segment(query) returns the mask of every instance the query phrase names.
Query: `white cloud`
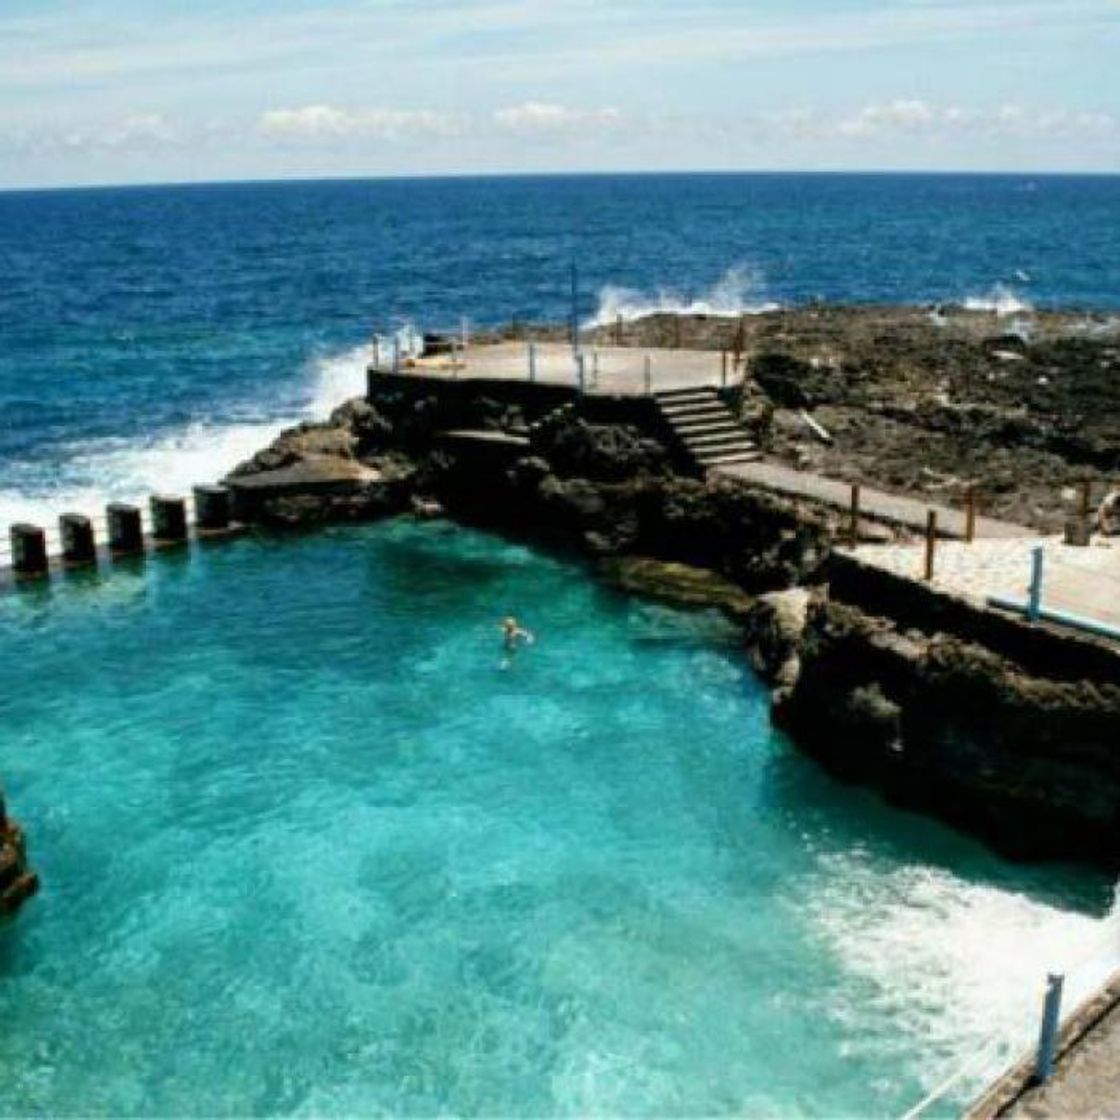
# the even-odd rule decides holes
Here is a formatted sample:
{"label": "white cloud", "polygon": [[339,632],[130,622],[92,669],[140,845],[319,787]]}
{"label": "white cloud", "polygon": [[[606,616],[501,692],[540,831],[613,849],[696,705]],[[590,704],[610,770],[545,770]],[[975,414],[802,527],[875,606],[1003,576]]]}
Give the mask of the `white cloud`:
{"label": "white cloud", "polygon": [[561,132],[575,132],[615,128],[622,122],[622,116],[616,108],[605,108],[594,110],[575,109],[556,104],[533,101],[529,101],[520,105],[496,110],[493,115],[493,121],[501,129],[520,134],[551,134]]}
{"label": "white cloud", "polygon": [[386,140],[406,140],[421,136],[452,136],[462,131],[467,123],[464,117],[428,110],[408,110],[384,108],[372,108],[350,111],[323,104],[291,109],[278,109],[265,112],[258,120],[258,131],[273,139],[322,142],[352,137],[370,137]]}
{"label": "white cloud", "polygon": [[874,139],[903,134],[948,136],[972,133],[988,136],[1027,139],[1050,139],[1106,137],[1116,130],[1116,120],[1106,113],[1045,109],[1015,104],[1006,104],[990,109],[967,108],[959,106],[942,107],[920,100],[898,99],[887,103],[867,105],[854,115],[821,124],[819,135],[833,134],[850,139]]}

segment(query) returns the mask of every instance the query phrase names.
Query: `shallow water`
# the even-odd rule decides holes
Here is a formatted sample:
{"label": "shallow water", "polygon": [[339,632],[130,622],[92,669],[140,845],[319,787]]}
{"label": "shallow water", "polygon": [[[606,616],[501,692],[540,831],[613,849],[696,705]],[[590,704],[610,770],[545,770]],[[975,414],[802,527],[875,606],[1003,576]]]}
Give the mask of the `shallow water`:
{"label": "shallow water", "polygon": [[[0,598],[0,764],[15,812],[28,827],[45,890],[0,937],[0,1111],[6,1114],[628,1114],[898,1115],[993,1034],[1014,1046],[1034,1034],[1034,999],[1046,967],[1099,939],[1112,894],[1103,878],[1076,869],[1012,867],[968,839],[830,780],[769,727],[765,691],[746,670],[733,632],[715,615],[679,613],[603,590],[580,567],[471,531],[404,521],[295,538],[247,538]],[[496,621],[513,610],[539,635],[506,665]],[[948,1115],[976,1084],[974,1078],[939,1110]]]}

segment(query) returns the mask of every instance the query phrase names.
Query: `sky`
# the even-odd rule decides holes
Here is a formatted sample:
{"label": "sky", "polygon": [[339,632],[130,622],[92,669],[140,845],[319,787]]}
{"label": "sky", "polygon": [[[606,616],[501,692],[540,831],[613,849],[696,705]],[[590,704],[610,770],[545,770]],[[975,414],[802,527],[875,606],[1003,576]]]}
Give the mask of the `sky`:
{"label": "sky", "polygon": [[861,170],[1120,171],[1120,0],[489,0],[0,0],[0,188],[242,179],[495,173],[672,170]]}

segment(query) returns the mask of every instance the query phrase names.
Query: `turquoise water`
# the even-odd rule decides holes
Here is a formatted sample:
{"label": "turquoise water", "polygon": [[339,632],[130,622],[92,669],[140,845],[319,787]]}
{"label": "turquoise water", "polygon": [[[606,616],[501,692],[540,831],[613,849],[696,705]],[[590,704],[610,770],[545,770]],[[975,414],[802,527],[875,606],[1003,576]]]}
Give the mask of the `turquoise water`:
{"label": "turquoise water", "polygon": [[[472,531],[402,522],[291,539],[247,538],[0,598],[0,772],[31,835],[45,891],[0,937],[0,1111],[6,1114],[357,1114],[898,1115],[995,1031],[1013,1045],[1035,1028],[1024,1012],[1054,954],[1076,952],[1099,934],[1111,894],[1102,878],[1066,868],[1015,869],[968,840],[831,781],[768,727],[765,692],[747,671],[733,631],[714,615],[673,612],[602,589],[580,567]],[[506,665],[496,621],[513,610],[539,636]]]}

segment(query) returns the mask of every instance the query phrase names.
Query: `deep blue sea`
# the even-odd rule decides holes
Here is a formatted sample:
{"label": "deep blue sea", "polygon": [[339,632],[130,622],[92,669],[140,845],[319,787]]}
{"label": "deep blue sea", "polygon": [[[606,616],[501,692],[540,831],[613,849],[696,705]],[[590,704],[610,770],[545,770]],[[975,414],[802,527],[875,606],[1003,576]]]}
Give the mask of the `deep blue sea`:
{"label": "deep blue sea", "polygon": [[424,328],[566,318],[570,310],[570,263],[578,264],[581,318],[588,320],[662,306],[733,312],[813,300],[886,302],[964,300],[1007,307],[1054,305],[1120,312],[1120,177],[775,174],[576,177],[259,184],[0,193],[0,527],[22,515],[57,514],[61,505],[96,508],[107,493],[136,497],[153,486],[206,481],[255,448],[278,423],[324,412],[362,385],[361,368],[371,331],[410,322]]}
{"label": "deep blue sea", "polygon": [[[295,537],[245,536],[0,594],[0,779],[28,832],[45,889],[0,937],[0,1115],[635,1115],[898,1116],[964,1066],[931,1115],[954,1115],[988,1074],[1033,1039],[1045,971],[1066,970],[1072,997],[1116,963],[1113,883],[1085,868],[1012,866],[970,839],[832,780],[768,725],[766,692],[747,668],[734,631],[714,615],[667,610],[604,589],[578,564],[459,527],[401,521]],[[0,194],[0,525],[214,479],[289,422],[323,414],[360,389],[371,331],[564,318],[574,258],[584,321],[662,307],[733,313],[812,300],[969,300],[1017,315],[1052,304],[1120,316],[1120,178],[772,175],[315,183]],[[504,658],[496,620],[518,613],[538,640]]]}

